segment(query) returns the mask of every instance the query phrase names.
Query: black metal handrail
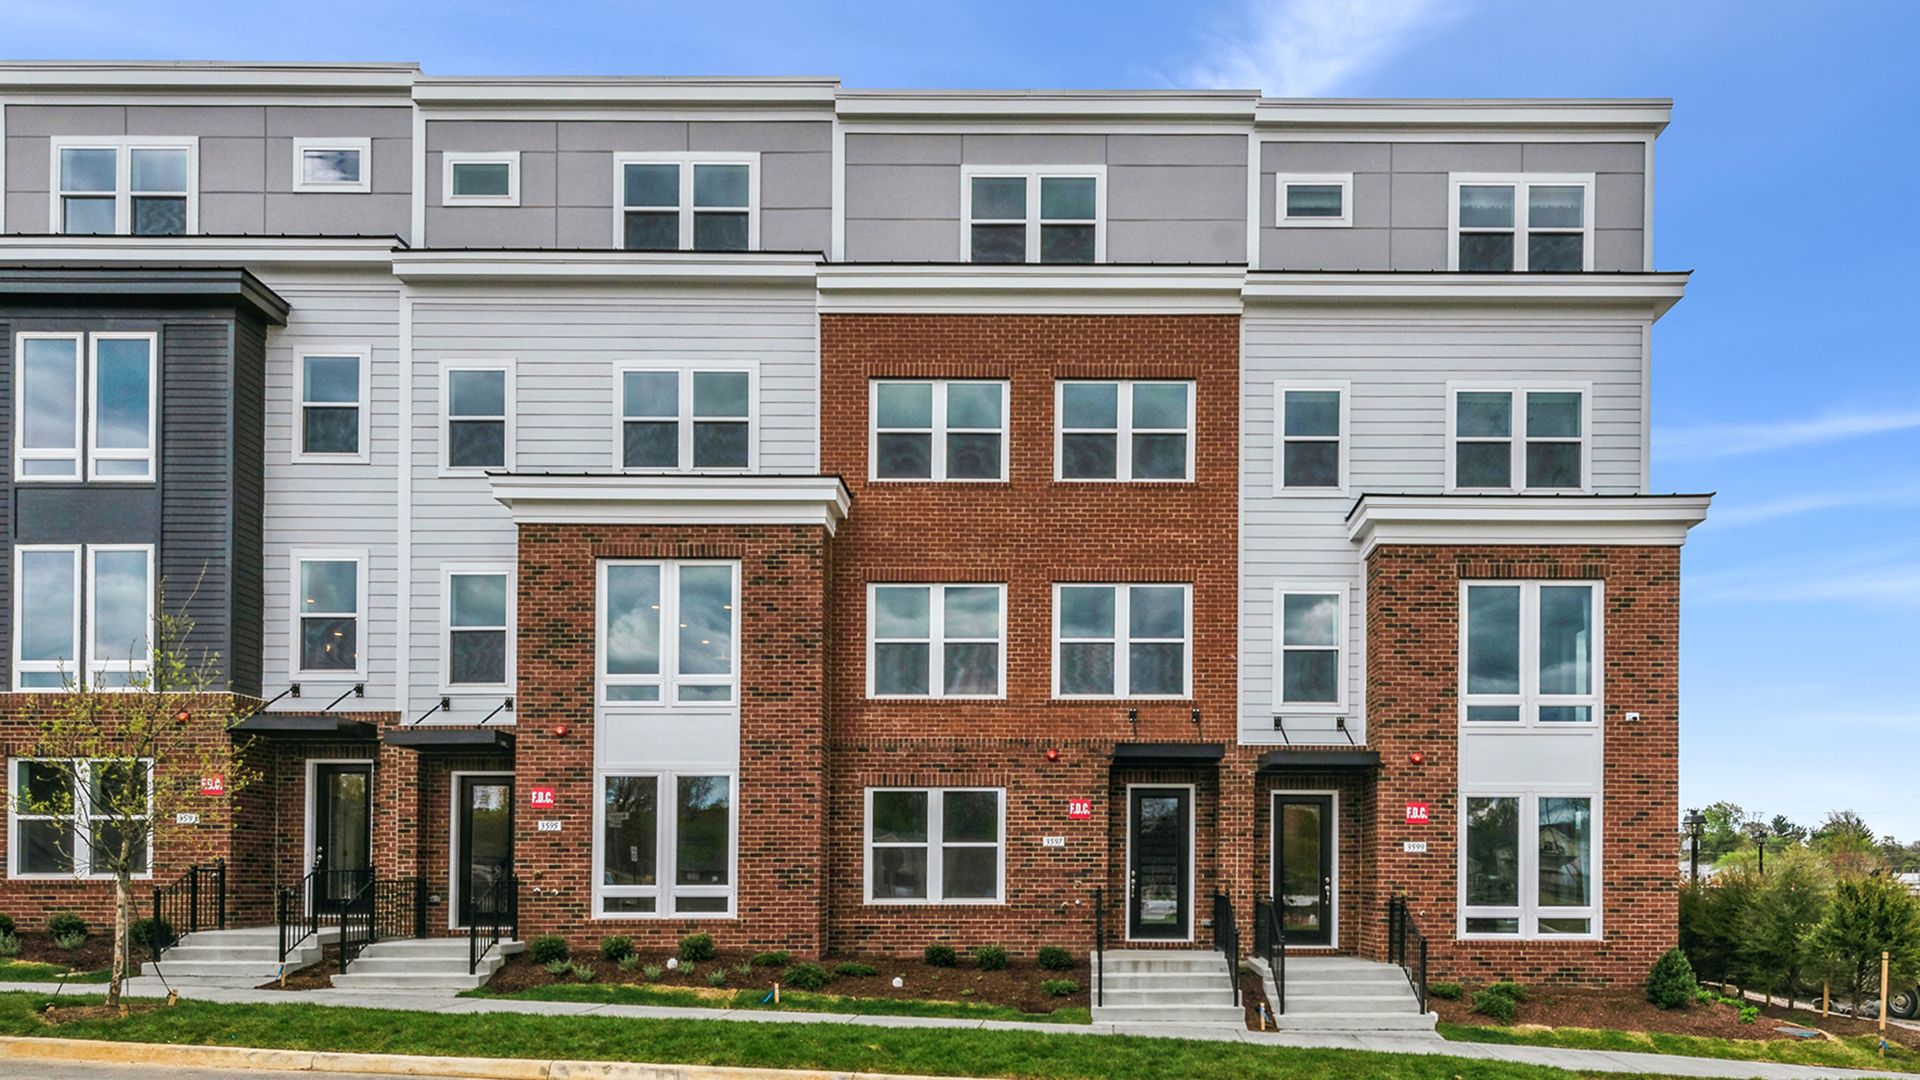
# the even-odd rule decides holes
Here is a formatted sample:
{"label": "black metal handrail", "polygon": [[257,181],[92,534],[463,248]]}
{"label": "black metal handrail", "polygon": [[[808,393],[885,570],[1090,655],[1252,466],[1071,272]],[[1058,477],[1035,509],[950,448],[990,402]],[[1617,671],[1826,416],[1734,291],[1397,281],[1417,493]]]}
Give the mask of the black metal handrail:
{"label": "black metal handrail", "polygon": [[350,962],[368,945],[374,941],[376,923],[373,904],[375,880],[369,875],[361,887],[339,913],[338,970],[344,975]]}
{"label": "black metal handrail", "polygon": [[1388,916],[1388,945],[1389,961],[1400,965],[1416,995],[1417,1004],[1421,1014],[1426,1014],[1428,1003],[1428,943],[1425,936],[1414,923],[1404,895],[1396,895],[1390,898]]}
{"label": "black metal handrail", "polygon": [[1254,952],[1266,959],[1276,992],[1275,1000],[1271,1004],[1275,1015],[1284,1015],[1286,1008],[1286,944],[1284,927],[1279,915],[1279,908],[1272,897],[1255,899]]}
{"label": "black metal handrail", "polygon": [[226,928],[226,865],[223,858],[205,866],[193,864],[176,881],[152,889],[151,932],[149,942],[152,957],[157,960],[163,950],[177,944],[181,936],[200,931]]}
{"label": "black metal handrail", "polygon": [[369,945],[388,939],[426,937],[427,881],[422,877],[390,879],[369,877],[363,887],[340,915],[339,970],[344,973],[351,962]]}
{"label": "black metal handrail", "polygon": [[494,879],[485,892],[473,900],[468,922],[469,938],[469,974],[476,974],[480,963],[504,938],[510,940],[518,937],[518,879],[510,870],[503,870],[502,874]]}
{"label": "black metal handrail", "polygon": [[1094,945],[1093,966],[1096,985],[1095,992],[1095,1004],[1104,1006],[1104,954],[1106,942],[1106,909],[1104,901],[1104,889],[1097,886],[1094,890]]}
{"label": "black metal handrail", "polygon": [[1235,1006],[1241,1004],[1239,961],[1240,957],[1240,940],[1231,899],[1223,892],[1216,892],[1213,901],[1213,919],[1215,944],[1225,955]]}
{"label": "black metal handrail", "polygon": [[325,927],[340,925],[354,904],[362,902],[363,892],[368,902],[372,894],[365,890],[374,877],[370,866],[346,869],[313,869],[297,885],[279,888],[276,899],[276,920],[279,932],[280,959],[283,963],[290,952]]}

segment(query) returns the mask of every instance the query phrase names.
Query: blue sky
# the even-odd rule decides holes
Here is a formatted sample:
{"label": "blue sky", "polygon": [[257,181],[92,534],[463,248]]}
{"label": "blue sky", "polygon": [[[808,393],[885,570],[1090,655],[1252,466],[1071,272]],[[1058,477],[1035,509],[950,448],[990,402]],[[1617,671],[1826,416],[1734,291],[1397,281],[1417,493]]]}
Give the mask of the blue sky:
{"label": "blue sky", "polygon": [[104,3],[85,0],[10,0],[0,8],[0,55],[18,57],[416,60],[435,74],[821,74],[861,87],[1258,87],[1274,95],[1407,96],[1663,96],[1675,99],[1674,122],[1657,146],[1656,265],[1696,271],[1686,299],[1655,329],[1655,490],[1717,491],[1716,515],[1686,547],[1683,624],[1683,800],[1692,805],[1723,798],[1809,822],[1841,806],[1858,810],[1880,831],[1920,840],[1913,748],[1920,747],[1920,705],[1908,681],[1920,672],[1920,371],[1914,319],[1920,216],[1909,201],[1920,166],[1920,69],[1910,50],[1920,31],[1920,3],[1815,5],[1717,0],[1556,4],[1512,0],[1272,0],[1208,3],[863,2],[822,5],[734,0],[724,5],[627,2],[314,2],[249,4],[243,19],[230,2]]}

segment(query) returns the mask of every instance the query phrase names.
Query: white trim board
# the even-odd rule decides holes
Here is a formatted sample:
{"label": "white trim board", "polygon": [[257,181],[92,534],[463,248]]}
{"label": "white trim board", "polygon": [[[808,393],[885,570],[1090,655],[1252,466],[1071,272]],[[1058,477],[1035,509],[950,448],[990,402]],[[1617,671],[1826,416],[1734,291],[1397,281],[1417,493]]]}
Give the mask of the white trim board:
{"label": "white trim board", "polygon": [[1450,545],[1602,544],[1632,546],[1682,546],[1688,530],[1705,519],[1712,495],[1620,496],[1550,495],[1371,495],[1362,495],[1347,519],[1348,537],[1368,553],[1381,544]]}

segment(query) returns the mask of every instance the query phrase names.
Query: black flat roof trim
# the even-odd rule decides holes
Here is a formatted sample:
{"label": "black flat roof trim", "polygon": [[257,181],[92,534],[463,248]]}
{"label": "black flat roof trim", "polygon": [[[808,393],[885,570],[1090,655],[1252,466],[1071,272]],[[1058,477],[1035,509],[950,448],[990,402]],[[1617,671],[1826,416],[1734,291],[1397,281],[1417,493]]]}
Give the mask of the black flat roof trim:
{"label": "black flat roof trim", "polygon": [[1123,742],[1115,745],[1111,760],[1116,763],[1175,762],[1191,764],[1217,763],[1224,759],[1225,747],[1223,743]]}
{"label": "black flat roof trim", "polygon": [[1377,770],[1383,765],[1379,751],[1355,749],[1334,749],[1330,750],[1275,750],[1262,755],[1259,761],[1259,772],[1298,771],[1342,771]]}
{"label": "black flat roof trim", "polygon": [[433,752],[486,752],[490,751],[511,752],[515,746],[513,732],[496,729],[437,727],[417,728],[390,729],[382,733],[380,740],[383,744],[415,750],[422,753]]}
{"label": "black flat roof trim", "polygon": [[141,302],[174,304],[227,302],[249,308],[274,325],[285,325],[291,305],[246,269],[238,267],[203,267],[164,265],[85,264],[25,267],[4,265],[4,252],[0,252],[0,298],[30,298],[37,302],[64,299],[95,303],[136,299]]}
{"label": "black flat roof trim", "polygon": [[372,722],[355,719],[350,715],[286,713],[260,713],[237,722],[230,730],[238,733],[266,737],[341,737],[372,740],[377,737],[377,726]]}

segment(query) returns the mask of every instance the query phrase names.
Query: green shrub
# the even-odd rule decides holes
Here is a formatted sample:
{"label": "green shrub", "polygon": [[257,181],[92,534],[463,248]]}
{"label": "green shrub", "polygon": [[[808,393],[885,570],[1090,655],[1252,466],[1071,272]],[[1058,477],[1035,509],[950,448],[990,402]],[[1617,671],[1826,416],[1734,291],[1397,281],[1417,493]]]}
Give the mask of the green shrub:
{"label": "green shrub", "polygon": [[1739,1011],[1738,1018],[1740,1023],[1745,1024],[1752,1024],[1756,1022],[1759,1016],[1760,1011],[1758,1006],[1750,1005],[1745,1005]]}
{"label": "green shrub", "polygon": [[0,912],[0,933],[11,935],[17,935],[17,927],[15,921],[12,916]]}
{"label": "green shrub", "polygon": [[1676,946],[1662,955],[1652,967],[1645,986],[1647,1000],[1663,1009],[1673,1009],[1685,1006],[1697,996],[1699,989],[1691,964],[1684,952]]}
{"label": "green shrub", "polygon": [[679,943],[679,958],[684,962],[695,962],[713,959],[716,954],[716,950],[712,935],[705,933],[695,933],[682,938]]}
{"label": "green shrub", "polygon": [[649,982],[656,982],[661,979],[664,973],[664,969],[658,965],[645,965],[641,970],[642,975],[645,980]]}
{"label": "green shrub", "polygon": [[978,946],[973,951],[973,955],[980,970],[989,971],[1003,970],[1007,967],[1008,959],[1008,953],[1004,948],[992,945]]}
{"label": "green shrub", "polygon": [[[142,947],[151,947],[156,944],[155,937],[156,922],[152,917],[142,917],[133,921],[129,927],[129,938],[134,945]],[[177,940],[169,924],[162,920],[158,923],[158,946],[165,949],[175,944]]]}
{"label": "green shrub", "polygon": [[574,961],[571,965],[571,971],[575,979],[580,982],[593,982],[597,977],[597,971],[590,965]]}
{"label": "green shrub", "polygon": [[570,956],[570,946],[565,938],[557,935],[542,935],[532,938],[528,945],[528,955],[534,963],[546,965],[558,961],[564,961]]}
{"label": "green shrub", "polygon": [[635,954],[631,938],[621,935],[614,935],[602,939],[599,945],[600,954],[605,959],[616,963]]}
{"label": "green shrub", "polygon": [[1515,999],[1504,993],[1497,992],[1491,988],[1473,994],[1470,1004],[1471,1011],[1494,1019],[1503,1023],[1512,1021],[1515,1014]]}
{"label": "green shrub", "polygon": [[86,920],[71,912],[62,911],[53,913],[47,920],[47,933],[55,939],[77,935],[84,939],[90,932],[90,927]]}
{"label": "green shrub", "polygon": [[750,960],[736,965],[733,969],[735,973],[745,979],[750,979],[756,969]]}
{"label": "green shrub", "polygon": [[716,967],[707,974],[706,981],[708,985],[716,988],[724,986],[727,980],[727,970],[723,967]]}
{"label": "green shrub", "polygon": [[753,967],[783,967],[789,964],[791,957],[789,952],[784,950],[778,950],[755,954],[750,962]]}
{"label": "green shrub", "polygon": [[825,987],[832,979],[832,975],[819,965],[811,962],[801,962],[787,967],[783,973],[781,980],[784,985],[804,991],[817,991]]}
{"label": "green shrub", "polygon": [[544,970],[550,975],[556,977],[565,977],[573,972],[573,964],[565,959],[558,959],[543,964]]}
{"label": "green shrub", "polygon": [[1458,1000],[1462,993],[1462,985],[1456,982],[1435,982],[1428,985],[1428,992],[1430,996],[1447,1000]]}
{"label": "green shrub", "polygon": [[1078,993],[1080,986],[1076,981],[1069,979],[1049,979],[1043,981],[1040,985],[1041,992],[1050,997],[1066,997]]}
{"label": "green shrub", "polygon": [[683,977],[691,980],[697,974],[698,968],[695,964],[688,963],[680,966],[677,970]]}
{"label": "green shrub", "polygon": [[85,945],[88,939],[85,934],[76,933],[55,937],[55,944],[61,949],[67,951],[76,950]]}
{"label": "green shrub", "polygon": [[1529,993],[1523,985],[1513,981],[1501,981],[1490,984],[1486,990],[1507,996],[1516,1002],[1524,1002],[1529,1000]]}
{"label": "green shrub", "polygon": [[1718,1000],[1718,996],[1714,991],[1702,987],[1695,990],[1694,999],[1698,1004],[1709,1005],[1713,1004]]}
{"label": "green shrub", "polygon": [[1053,971],[1064,971],[1073,969],[1076,965],[1073,956],[1067,949],[1055,946],[1045,946],[1036,951],[1036,962],[1041,969]]}
{"label": "green shrub", "polygon": [[877,969],[866,963],[854,961],[846,961],[838,964],[832,969],[835,974],[844,976],[865,977],[877,974]]}
{"label": "green shrub", "polygon": [[947,968],[956,967],[958,960],[956,951],[949,945],[933,944],[925,947],[923,951],[923,961],[929,966]]}
{"label": "green shrub", "polygon": [[10,932],[0,931],[0,958],[10,958],[18,956],[22,947],[17,935]]}
{"label": "green shrub", "polygon": [[618,959],[616,962],[617,969],[622,972],[630,972],[639,966],[640,959],[636,953],[631,953]]}

